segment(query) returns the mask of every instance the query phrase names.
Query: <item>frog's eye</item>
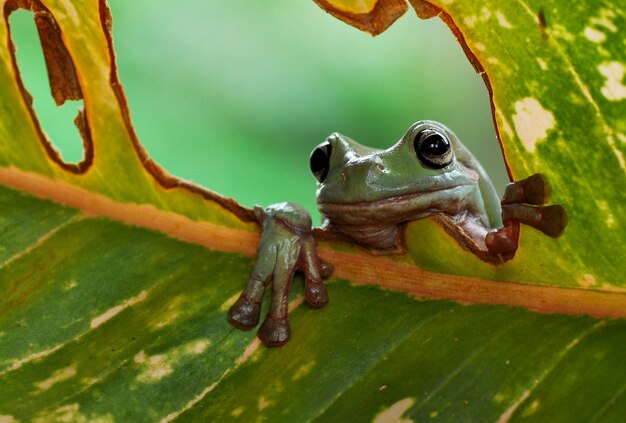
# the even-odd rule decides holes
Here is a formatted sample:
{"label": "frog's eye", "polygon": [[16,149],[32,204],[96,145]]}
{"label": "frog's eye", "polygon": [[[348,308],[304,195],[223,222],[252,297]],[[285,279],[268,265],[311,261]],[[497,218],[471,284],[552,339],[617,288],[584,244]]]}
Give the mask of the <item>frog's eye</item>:
{"label": "frog's eye", "polygon": [[312,172],[315,177],[320,183],[324,181],[329,171],[330,165],[330,158],[332,150],[330,142],[325,141],[314,149],[311,154],[310,159],[310,168]]}
{"label": "frog's eye", "polygon": [[440,169],[449,165],[453,159],[453,153],[450,142],[447,138],[438,132],[427,129],[417,134],[414,140],[414,149],[419,160],[425,165],[433,169]]}

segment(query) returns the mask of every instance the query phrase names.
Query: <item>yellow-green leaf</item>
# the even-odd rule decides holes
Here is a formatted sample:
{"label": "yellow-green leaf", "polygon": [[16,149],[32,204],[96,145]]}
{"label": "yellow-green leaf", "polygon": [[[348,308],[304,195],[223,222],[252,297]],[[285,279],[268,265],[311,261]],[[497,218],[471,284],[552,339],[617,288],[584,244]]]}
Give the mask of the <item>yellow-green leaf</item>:
{"label": "yellow-green leaf", "polygon": [[[624,5],[526,4],[503,5],[455,1],[437,5],[416,1],[413,5],[421,17],[440,15],[460,37],[472,61],[484,74],[493,95],[495,117],[511,173],[516,179],[540,171],[552,181],[555,202],[565,205],[572,219],[565,235],[556,241],[525,229],[517,259],[503,267],[491,267],[464,251],[431,220],[412,223],[407,232],[408,255],[396,257],[374,257],[354,246],[324,242],[320,254],[337,265],[336,278],[328,284],[332,304],[319,311],[306,308],[299,287],[291,294],[293,341],[280,349],[264,349],[250,332],[240,332],[228,326],[224,314],[246,281],[258,234],[249,211],[231,200],[168,175],[146,156],[135,135],[115,67],[106,1],[5,1],[0,35],[5,41],[0,48],[0,182],[30,194],[0,188],[0,378],[0,421],[57,420],[275,420],[475,420],[618,421],[624,414],[623,354],[626,324],[621,318],[626,314],[624,287],[624,154],[620,64],[625,61],[618,30],[624,19]],[[85,160],[77,166],[65,165],[47,143],[21,83],[11,47],[7,16],[17,6],[33,9],[47,26],[42,30],[62,52],[49,50],[49,69],[71,66],[64,79],[53,81],[54,98],[83,98],[85,118],[79,117],[87,145]],[[319,2],[326,10],[372,33],[381,32],[408,7],[401,1],[361,2],[335,0]],[[72,206],[67,207],[37,199],[32,194]],[[462,305],[445,299],[488,305]]]}

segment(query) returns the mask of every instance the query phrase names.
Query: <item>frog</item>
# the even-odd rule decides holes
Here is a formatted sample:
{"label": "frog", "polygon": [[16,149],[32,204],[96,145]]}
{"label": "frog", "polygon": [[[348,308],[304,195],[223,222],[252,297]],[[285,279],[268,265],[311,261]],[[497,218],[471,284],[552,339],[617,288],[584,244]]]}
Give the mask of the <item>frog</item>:
{"label": "frog", "polygon": [[311,216],[305,208],[290,202],[254,207],[253,214],[262,228],[256,258],[246,286],[228,312],[228,321],[238,329],[250,330],[258,326],[265,289],[272,283],[272,300],[267,314],[256,335],[266,346],[282,346],[292,337],[288,316],[288,297],[295,272],[304,273],[304,298],[314,308],[324,307],[330,301],[324,280],[332,274],[334,266],[318,257],[316,237],[336,239],[357,244],[373,254],[400,254],[406,252],[404,233],[409,222],[431,217],[461,246],[479,259],[496,266],[513,259],[518,245],[521,224],[530,226],[553,238],[561,236],[567,224],[567,215],[562,205],[545,205],[551,191],[545,175],[537,174],[507,184],[503,197],[499,198],[491,179],[477,159],[448,127],[436,121],[422,120],[412,124],[398,141],[386,150],[364,146],[344,135],[334,132],[312,150],[308,165],[317,182],[316,200],[322,219],[322,227],[313,229]]}

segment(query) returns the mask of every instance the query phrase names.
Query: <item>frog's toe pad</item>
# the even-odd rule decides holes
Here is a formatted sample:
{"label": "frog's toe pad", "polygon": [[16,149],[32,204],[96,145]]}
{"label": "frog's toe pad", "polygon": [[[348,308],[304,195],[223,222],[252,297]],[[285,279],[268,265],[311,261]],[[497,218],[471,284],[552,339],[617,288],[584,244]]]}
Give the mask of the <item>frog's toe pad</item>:
{"label": "frog's toe pad", "polygon": [[331,263],[324,261],[320,259],[320,271],[321,277],[325,279],[326,278],[330,277],[334,271],[334,267]]}
{"label": "frog's toe pad", "polygon": [[314,307],[322,307],[328,304],[329,299],[326,286],[322,283],[307,282],[305,285],[305,297],[308,304]]}
{"label": "frog's toe pad", "polygon": [[274,318],[268,315],[257,334],[258,337],[265,345],[273,347],[281,346],[288,342],[291,336],[291,332],[287,317],[281,318]]}
{"label": "frog's toe pad", "polygon": [[563,233],[568,221],[565,209],[559,205],[552,205],[541,208],[541,220],[542,224],[540,230],[551,237],[559,237]]}
{"label": "frog's toe pad", "polygon": [[490,231],[486,236],[485,243],[490,252],[497,254],[503,254],[514,253],[517,249],[517,234],[514,227],[506,226],[505,227]]}
{"label": "frog's toe pad", "polygon": [[228,315],[229,322],[236,328],[244,330],[250,330],[258,324],[260,312],[261,304],[250,299],[243,294],[230,309]]}
{"label": "frog's toe pad", "polygon": [[523,203],[535,205],[542,205],[547,201],[550,195],[550,187],[546,177],[541,174],[535,174],[525,179],[511,183],[505,188],[505,193],[502,199],[502,204]]}

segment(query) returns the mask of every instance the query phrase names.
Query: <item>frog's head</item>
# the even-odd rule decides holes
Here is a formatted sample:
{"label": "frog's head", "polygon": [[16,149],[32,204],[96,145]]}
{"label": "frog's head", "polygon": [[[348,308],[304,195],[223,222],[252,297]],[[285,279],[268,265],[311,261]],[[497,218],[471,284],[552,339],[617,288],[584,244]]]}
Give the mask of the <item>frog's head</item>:
{"label": "frog's head", "polygon": [[341,134],[333,133],[321,144],[313,150],[310,160],[311,170],[318,181],[317,198],[318,207],[327,220],[327,224],[340,229],[346,226],[382,226],[419,218],[436,213],[454,213],[462,209],[464,203],[476,187],[479,175],[462,160],[468,152],[453,132],[442,124],[431,121],[419,121],[410,126],[406,133],[396,144],[385,150],[366,147]]}

